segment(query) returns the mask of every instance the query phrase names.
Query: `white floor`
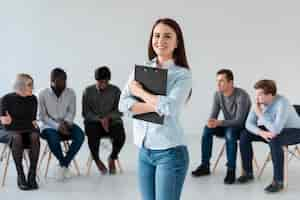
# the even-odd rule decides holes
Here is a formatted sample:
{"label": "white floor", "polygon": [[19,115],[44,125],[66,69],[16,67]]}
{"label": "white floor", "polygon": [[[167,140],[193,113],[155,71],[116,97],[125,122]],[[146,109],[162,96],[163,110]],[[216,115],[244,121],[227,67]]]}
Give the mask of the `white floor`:
{"label": "white floor", "polygon": [[[55,159],[52,160],[48,178],[46,179],[40,173],[40,189],[36,191],[20,191],[16,185],[16,176],[13,161],[11,160],[5,187],[0,189],[0,199],[20,199],[24,200],[28,199],[35,200],[61,199],[68,200],[80,199],[115,200],[136,200],[140,199],[136,175],[136,165],[137,149],[132,143],[131,138],[128,138],[125,146],[120,156],[122,164],[124,169],[124,173],[114,176],[103,176],[98,173],[94,165],[90,176],[86,176],[86,164],[88,152],[86,141],[77,157],[81,170],[82,175],[73,177],[63,182],[59,182],[55,179],[56,163]],[[219,165],[215,174],[207,177],[199,178],[191,178],[190,173],[198,164],[200,155],[199,148],[200,136],[188,136],[188,142],[191,160],[188,175],[184,186],[182,200],[207,199],[255,200],[262,199],[273,199],[276,195],[276,199],[289,199],[293,200],[298,199],[300,194],[299,184],[300,174],[299,170],[300,165],[300,161],[295,159],[289,163],[289,178],[287,190],[275,195],[265,194],[263,188],[270,183],[272,174],[271,164],[269,164],[260,180],[256,179],[253,183],[245,185],[240,185],[236,184],[229,186],[223,184],[223,179],[226,171],[225,164],[225,155]],[[256,157],[261,165],[268,151],[268,147],[264,144],[256,143],[254,146]],[[216,151],[218,151],[223,143],[221,139],[216,139],[214,149],[214,159],[216,156]],[[103,151],[102,156],[105,161],[108,153]],[[1,165],[1,176],[4,168]],[[44,169],[40,171],[43,173]]]}

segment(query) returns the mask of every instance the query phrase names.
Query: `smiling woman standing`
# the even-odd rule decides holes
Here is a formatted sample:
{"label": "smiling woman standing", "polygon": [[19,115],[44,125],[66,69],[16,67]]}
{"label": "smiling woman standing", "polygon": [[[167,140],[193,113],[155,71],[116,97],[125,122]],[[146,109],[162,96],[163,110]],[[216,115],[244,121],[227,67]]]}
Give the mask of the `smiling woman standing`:
{"label": "smiling woman standing", "polygon": [[[120,112],[128,113],[132,115],[153,112],[157,113],[166,117],[163,125],[156,124],[135,119],[133,123],[135,144],[139,147],[138,171],[142,200],[179,200],[189,163],[189,157],[187,148],[185,144],[183,133],[184,132],[179,119],[183,107],[190,94],[192,86],[192,77],[186,57],[182,32],[177,22],[168,18],[164,18],[156,21],[152,29],[148,47],[148,56],[150,61],[146,64],[155,68],[163,68],[168,70],[167,85],[167,96],[161,96],[152,94],[143,89],[142,85],[138,82],[133,80],[132,75],[122,92],[119,105]],[[135,97],[141,98],[145,102],[138,102]]]}

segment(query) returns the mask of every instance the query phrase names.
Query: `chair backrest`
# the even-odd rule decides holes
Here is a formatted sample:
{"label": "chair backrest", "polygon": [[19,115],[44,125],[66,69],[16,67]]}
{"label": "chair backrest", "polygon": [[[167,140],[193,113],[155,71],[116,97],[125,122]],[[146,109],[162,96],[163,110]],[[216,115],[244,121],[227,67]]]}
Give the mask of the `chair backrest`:
{"label": "chair backrest", "polygon": [[[2,108],[2,97],[0,97],[0,116],[2,112],[2,110],[1,112]],[[3,128],[2,124],[1,123],[1,119],[0,121],[0,129]]]}
{"label": "chair backrest", "polygon": [[[1,123],[1,120],[0,123],[0,143],[8,143],[9,139],[8,136]],[[1,107],[2,104],[1,103],[2,98],[0,96],[0,113],[2,108]]]}
{"label": "chair backrest", "polygon": [[300,116],[300,105],[293,105],[295,109],[299,116]]}

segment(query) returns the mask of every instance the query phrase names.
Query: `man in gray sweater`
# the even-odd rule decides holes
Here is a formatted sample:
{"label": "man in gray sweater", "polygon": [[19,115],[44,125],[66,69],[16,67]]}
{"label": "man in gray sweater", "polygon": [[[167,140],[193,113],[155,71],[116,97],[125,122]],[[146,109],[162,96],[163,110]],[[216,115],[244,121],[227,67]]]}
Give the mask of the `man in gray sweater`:
{"label": "man in gray sweater", "polygon": [[[210,160],[212,152],[213,136],[224,137],[226,142],[227,164],[227,174],[224,180],[224,184],[231,184],[235,182],[236,154],[237,156],[237,141],[239,138],[240,133],[244,128],[245,121],[251,106],[251,101],[249,96],[246,91],[240,88],[234,87],[233,79],[234,80],[232,71],[227,69],[222,69],[217,72],[217,83],[218,91],[215,93],[214,98],[212,110],[210,117],[204,129],[202,137],[202,144],[201,148],[202,154],[202,162],[198,168],[192,172],[193,177],[198,177],[210,174]],[[224,116],[224,120],[219,120],[218,117],[221,110]]]}

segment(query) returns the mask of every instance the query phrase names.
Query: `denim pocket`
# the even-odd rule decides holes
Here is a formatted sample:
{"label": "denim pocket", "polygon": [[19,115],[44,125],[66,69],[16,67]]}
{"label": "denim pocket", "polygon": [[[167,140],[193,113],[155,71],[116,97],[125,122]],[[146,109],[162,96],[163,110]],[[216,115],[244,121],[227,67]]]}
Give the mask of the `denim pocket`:
{"label": "denim pocket", "polygon": [[175,147],[173,151],[175,155],[174,155],[176,160],[179,161],[189,161],[189,157],[187,147],[185,146],[177,146],[179,147]]}

